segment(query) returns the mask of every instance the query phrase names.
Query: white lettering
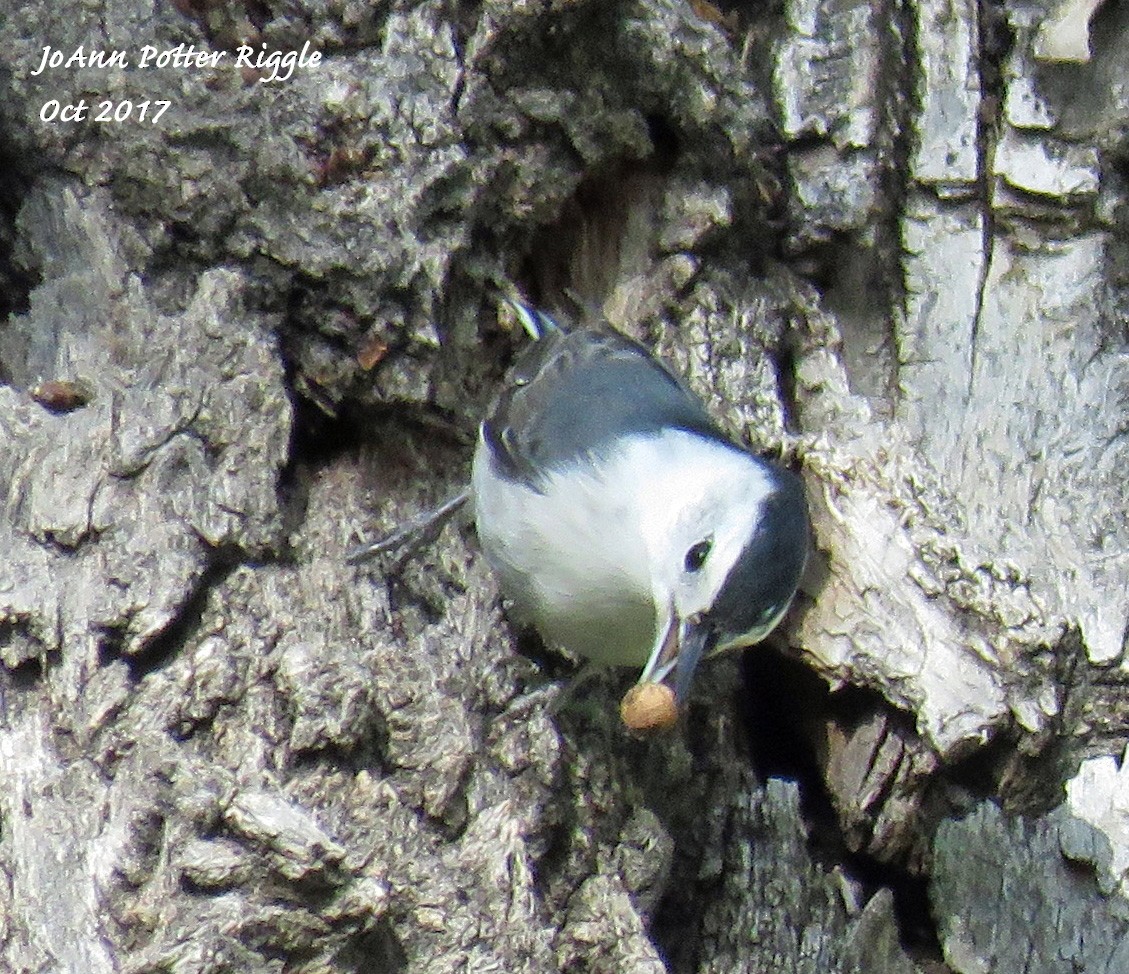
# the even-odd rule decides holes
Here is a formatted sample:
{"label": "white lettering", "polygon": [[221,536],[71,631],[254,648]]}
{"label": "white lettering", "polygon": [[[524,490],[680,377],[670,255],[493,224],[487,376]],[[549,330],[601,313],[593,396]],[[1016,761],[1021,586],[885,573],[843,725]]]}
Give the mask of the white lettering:
{"label": "white lettering", "polygon": [[31,72],[31,76],[38,76],[48,67],[54,68],[59,66],[63,60],[61,52],[55,51],[49,46],[45,46],[43,50],[42,60],[37,70]]}
{"label": "white lettering", "polygon": [[255,69],[265,75],[259,79],[260,83],[289,80],[293,75],[297,67],[316,67],[320,62],[322,55],[317,51],[310,52],[310,41],[305,41],[301,52],[293,51],[285,53],[279,51],[267,52],[265,42],[257,53],[250,45],[241,45],[237,52],[236,67]]}
{"label": "white lettering", "polygon": [[109,68],[114,66],[122,68],[128,67],[128,63],[125,58],[125,52],[120,50],[110,51],[98,51],[96,50],[91,52],[87,62],[89,67]]}

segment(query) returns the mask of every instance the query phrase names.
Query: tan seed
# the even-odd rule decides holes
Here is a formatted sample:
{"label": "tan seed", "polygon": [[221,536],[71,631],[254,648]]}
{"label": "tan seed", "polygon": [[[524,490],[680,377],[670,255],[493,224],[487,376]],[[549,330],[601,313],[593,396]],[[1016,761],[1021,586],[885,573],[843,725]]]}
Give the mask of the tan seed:
{"label": "tan seed", "polygon": [[672,689],[665,684],[648,682],[634,685],[625,694],[620,705],[621,720],[628,728],[635,731],[649,731],[669,728],[677,722],[678,710]]}

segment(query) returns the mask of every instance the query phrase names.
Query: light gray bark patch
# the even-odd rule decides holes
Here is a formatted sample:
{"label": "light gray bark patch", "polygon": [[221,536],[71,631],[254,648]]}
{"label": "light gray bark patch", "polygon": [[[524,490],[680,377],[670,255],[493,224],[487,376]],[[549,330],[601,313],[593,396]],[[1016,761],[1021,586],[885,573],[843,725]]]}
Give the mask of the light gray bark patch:
{"label": "light gray bark patch", "polygon": [[[281,526],[277,483],[288,453],[292,412],[268,318],[246,310],[239,275],[219,269],[202,274],[183,314],[167,317],[154,307],[142,283],[123,263],[123,230],[104,193],[83,193],[49,180],[26,198],[18,221],[24,246],[49,276],[32,292],[28,314],[14,316],[0,334],[12,384],[0,387],[0,429],[7,461],[0,470],[0,492],[7,515],[0,523],[7,555],[0,576],[0,616],[17,637],[4,652],[9,665],[45,651],[93,642],[133,655],[146,647],[177,617],[219,548],[260,554],[279,541]],[[92,392],[89,404],[61,416],[32,401],[26,386],[59,377],[82,380]]]}
{"label": "light gray bark patch", "polygon": [[[849,877],[819,865],[811,856],[800,810],[799,788],[795,783],[771,778],[762,789],[745,776],[732,796],[720,883],[723,888],[708,897],[702,921],[702,970],[712,973],[784,970],[802,974],[833,971],[839,974],[917,974],[918,969],[899,945],[889,892],[879,893],[861,905]],[[737,900],[725,894],[725,888],[738,883],[751,894]]]}
{"label": "light gray bark patch", "polygon": [[1062,808],[1038,819],[1007,816],[989,801],[963,819],[943,824],[936,837],[933,895],[946,960],[957,974],[973,974],[1006,969],[1040,974],[1069,968],[1107,974],[1123,970],[1129,958],[1129,913],[1122,898],[1102,890],[1094,874],[1110,856],[1106,837]]}

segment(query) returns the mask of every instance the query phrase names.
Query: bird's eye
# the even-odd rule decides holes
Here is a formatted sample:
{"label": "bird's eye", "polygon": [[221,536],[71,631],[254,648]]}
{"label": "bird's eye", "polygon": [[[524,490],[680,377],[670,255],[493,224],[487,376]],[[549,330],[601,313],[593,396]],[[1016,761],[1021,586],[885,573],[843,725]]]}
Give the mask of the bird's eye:
{"label": "bird's eye", "polygon": [[687,552],[685,558],[684,565],[687,572],[694,573],[698,572],[704,564],[712,548],[712,541],[707,539],[695,543]]}

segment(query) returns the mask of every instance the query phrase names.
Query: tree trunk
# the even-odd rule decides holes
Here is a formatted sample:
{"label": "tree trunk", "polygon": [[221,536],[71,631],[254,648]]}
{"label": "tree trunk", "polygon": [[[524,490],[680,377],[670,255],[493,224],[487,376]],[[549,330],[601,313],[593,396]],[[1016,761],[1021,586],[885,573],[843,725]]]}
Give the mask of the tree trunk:
{"label": "tree trunk", "polygon": [[[783,9],[715,9],[707,0],[476,5],[107,0],[96,11],[34,1],[0,17],[0,295],[0,891],[0,970],[133,973],[538,971],[938,974],[1129,971],[1129,784],[1119,761],[1126,746],[1129,571],[1125,147],[1129,121],[1129,6],[1069,0],[1056,6],[787,0]],[[728,428],[802,472],[812,511],[815,549],[799,600],[771,645],[705,666],[686,719],[674,733],[636,740],[618,722],[629,674],[604,674],[552,709],[571,664],[511,626],[467,524],[451,521],[415,555],[357,571],[344,552],[465,486],[476,425],[522,338],[496,300],[513,283],[534,301],[591,303],[682,371]]]}

